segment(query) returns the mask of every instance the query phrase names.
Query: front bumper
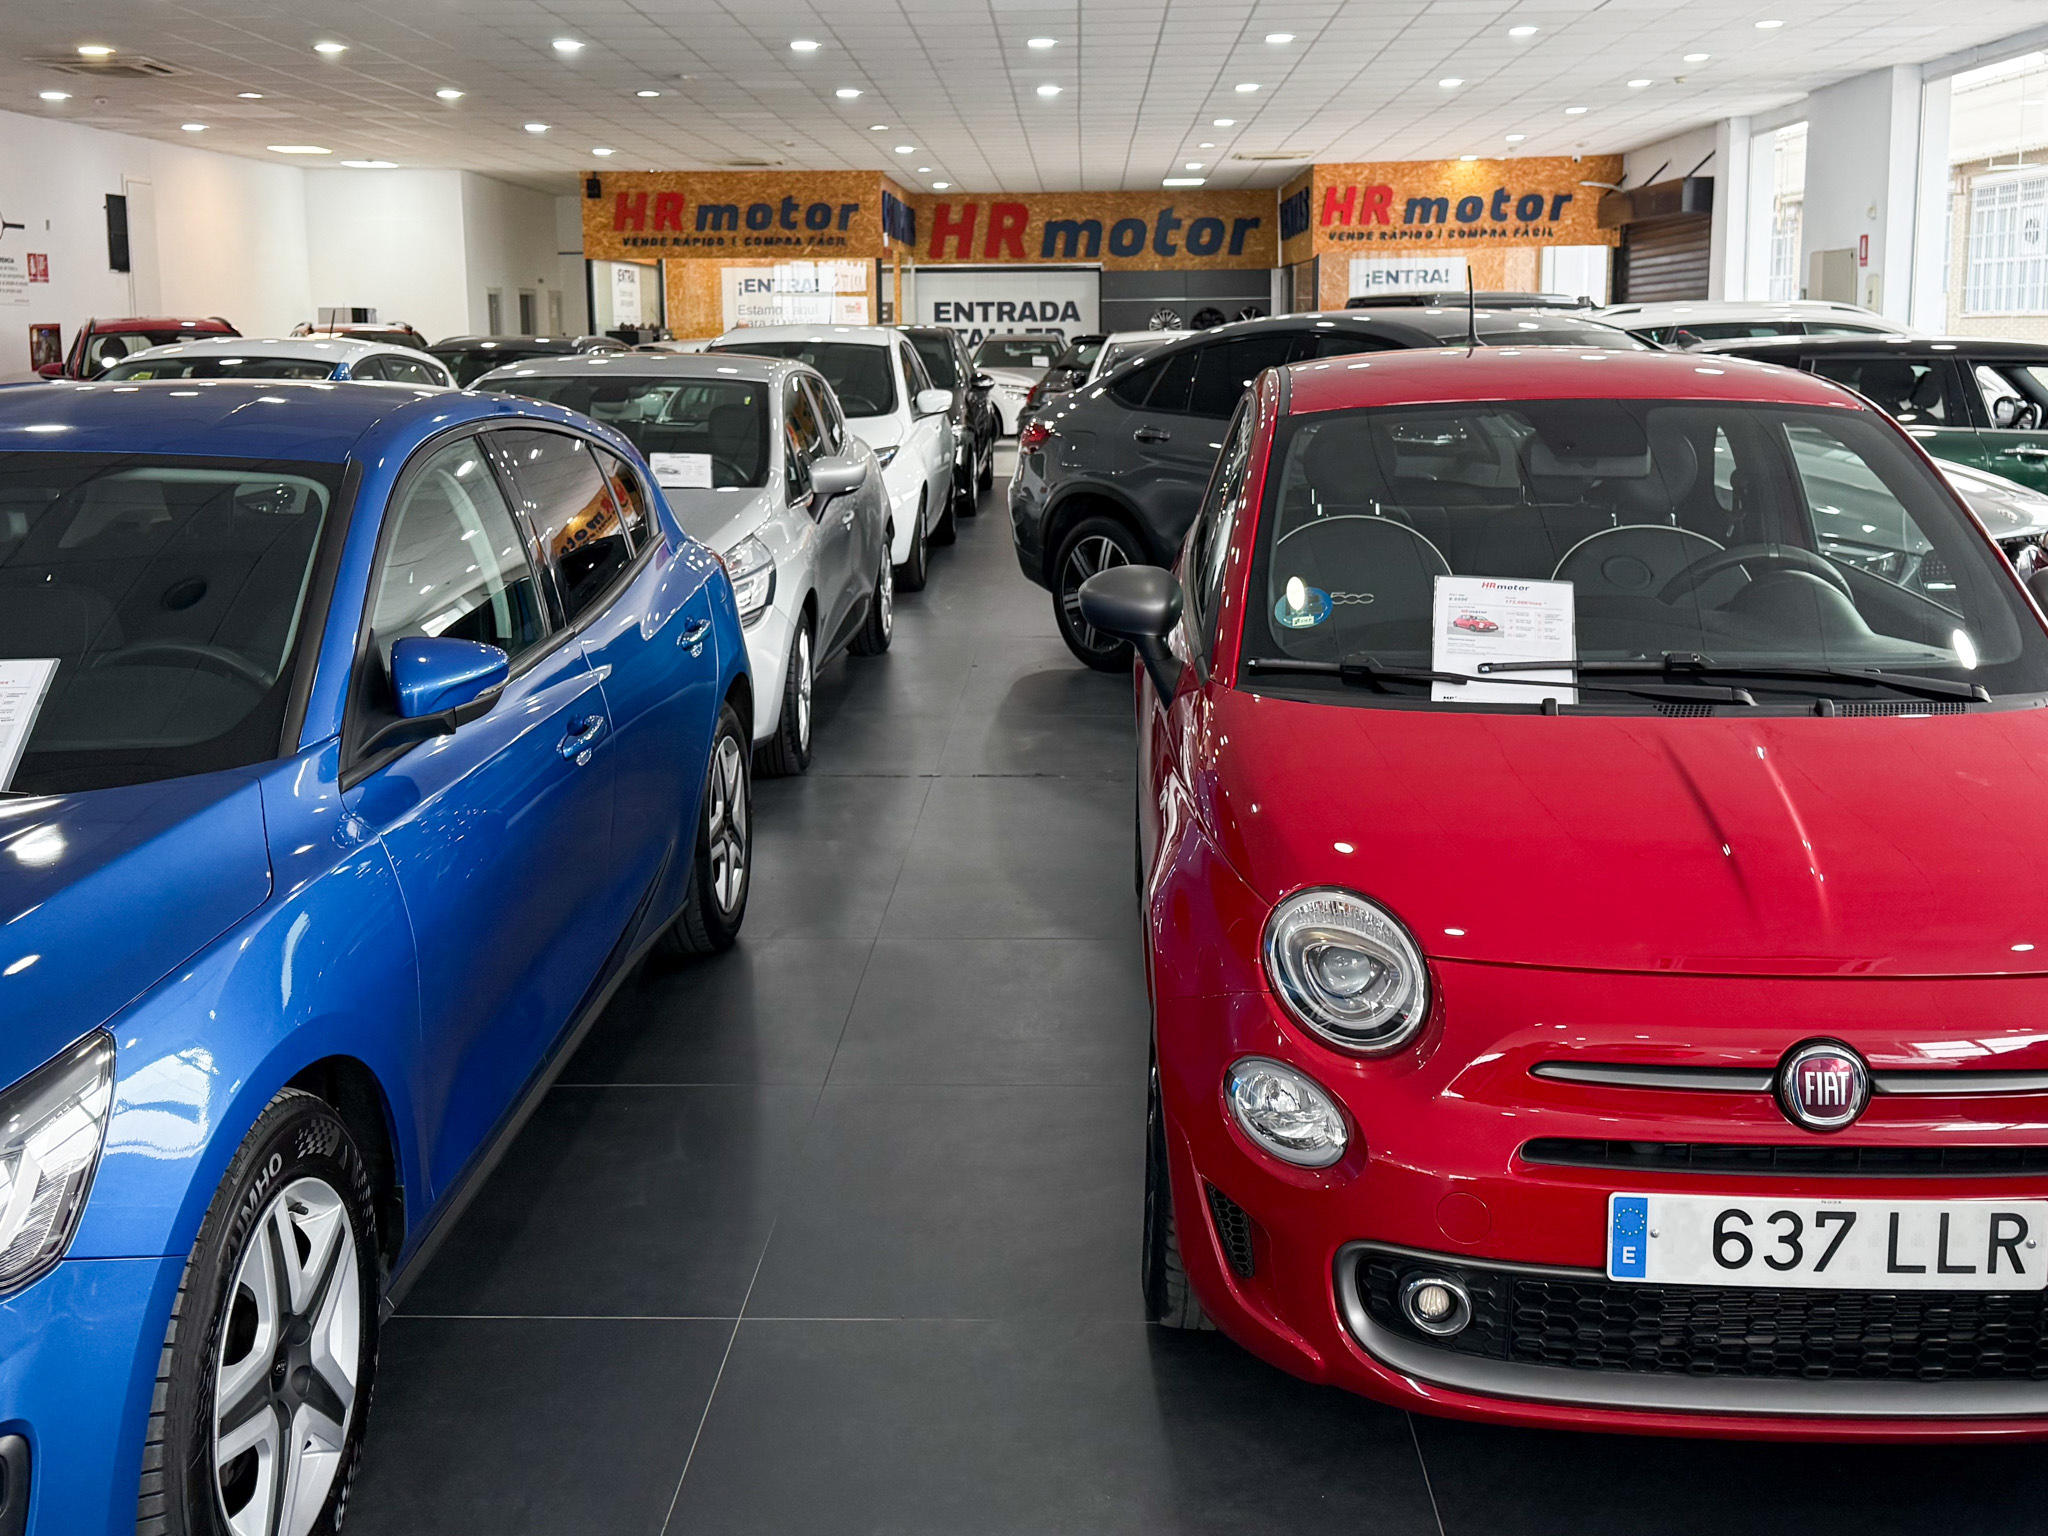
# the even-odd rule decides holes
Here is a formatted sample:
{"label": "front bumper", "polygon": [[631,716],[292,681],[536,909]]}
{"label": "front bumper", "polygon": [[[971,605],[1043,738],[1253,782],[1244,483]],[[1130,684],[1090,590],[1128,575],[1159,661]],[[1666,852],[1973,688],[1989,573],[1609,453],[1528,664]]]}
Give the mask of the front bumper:
{"label": "front bumper", "polygon": [[796,613],[784,606],[792,601],[800,601],[799,583],[787,578],[795,573],[779,571],[775,599],[753,625],[742,629],[753,679],[755,715],[753,737],[756,744],[770,739],[779,727],[792,640],[797,620]]}
{"label": "front bumper", "polygon": [[69,1260],[0,1305],[0,1434],[20,1434],[29,1440],[31,1460],[29,1536],[133,1536],[141,1450],[170,1301],[183,1267],[183,1258]]}
{"label": "front bumper", "polygon": [[[1531,1164],[1519,1152],[1535,1136],[1781,1144],[1803,1140],[1765,1099],[1568,1087],[1527,1077],[1531,1047],[1555,1054],[1561,1029],[1601,1036],[1605,1019],[1684,1018],[1726,979],[1631,977],[1609,997],[1583,977],[1494,967],[1442,967],[1469,972],[1446,986],[1446,1010],[1490,1019],[1481,1043],[1436,1024],[1411,1056],[1364,1063],[1310,1041],[1264,995],[1159,998],[1157,1022],[1169,1165],[1185,1263],[1198,1296],[1221,1328],[1262,1358],[1296,1374],[1418,1410],[1539,1426],[1736,1437],[1857,1439],[2048,1438],[2048,1381],[2033,1374],[2034,1351],[2048,1332],[2048,1299],[2039,1292],[1950,1304],[1934,1293],[1850,1293],[1625,1287],[1642,1316],[1616,1321],[1604,1269],[1606,1197],[1616,1190],[1860,1198],[2043,1197],[2048,1175],[1910,1177],[1700,1174]],[[1342,1102],[1357,1134],[1344,1159],[1326,1171],[1295,1169],[1264,1154],[1230,1120],[1221,1089],[1229,1064],[1247,1053],[1276,1057],[1310,1073]],[[1846,1135],[1879,1147],[1938,1139],[2048,1142],[2048,1128],[2006,1099],[1966,1115],[1951,1101],[1890,1101]],[[1402,1277],[1446,1271],[1475,1291],[1474,1324],[1454,1347],[1407,1326],[1389,1300]],[[1648,1012],[1649,988],[1679,989],[1663,1013]],[[1943,1338],[1956,1340],[1953,1375],[1931,1380],[1942,1373]],[[1358,1281],[1378,1264],[1379,1304]],[[1987,1343],[2013,1360],[1985,1367]],[[1815,1364],[1815,1329],[1831,1329]],[[1907,1013],[1927,1001],[1898,998]]]}

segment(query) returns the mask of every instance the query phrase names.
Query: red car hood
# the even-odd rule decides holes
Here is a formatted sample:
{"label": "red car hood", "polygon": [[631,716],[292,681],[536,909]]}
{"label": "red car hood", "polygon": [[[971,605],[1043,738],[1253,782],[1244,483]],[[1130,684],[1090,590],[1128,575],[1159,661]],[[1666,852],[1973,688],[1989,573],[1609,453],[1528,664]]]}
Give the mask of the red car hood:
{"label": "red car hood", "polygon": [[2048,970],[2048,710],[1918,717],[1706,719],[1508,715],[1307,704],[1213,689],[1214,789],[1226,856],[1263,900],[1324,883],[1354,888],[1390,907],[1434,958],[1598,969],[1743,974],[1896,976],[2013,974]]}

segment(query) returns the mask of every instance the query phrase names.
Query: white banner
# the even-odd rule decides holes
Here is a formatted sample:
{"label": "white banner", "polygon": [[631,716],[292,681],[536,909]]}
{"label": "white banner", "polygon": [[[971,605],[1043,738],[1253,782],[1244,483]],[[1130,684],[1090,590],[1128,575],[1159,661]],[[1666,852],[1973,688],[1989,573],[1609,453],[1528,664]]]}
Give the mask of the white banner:
{"label": "white banner", "polygon": [[1064,340],[1099,331],[1100,273],[1090,270],[1035,270],[1028,268],[989,268],[957,269],[931,266],[918,268],[915,278],[916,324],[951,326],[962,333],[970,351],[991,334],[1043,334]]}
{"label": "white banner", "polygon": [[642,305],[641,268],[629,263],[612,263],[612,317],[614,325],[620,327],[636,327],[642,324],[643,309]]}
{"label": "white banner", "polygon": [[1423,258],[1355,257],[1350,258],[1348,294],[1353,296],[1465,289],[1468,265],[1464,256],[1443,256]]}
{"label": "white banner", "polygon": [[867,289],[871,264],[861,261],[787,262],[771,267],[724,266],[721,271],[724,328],[729,330],[746,326],[790,324],[869,325]]}

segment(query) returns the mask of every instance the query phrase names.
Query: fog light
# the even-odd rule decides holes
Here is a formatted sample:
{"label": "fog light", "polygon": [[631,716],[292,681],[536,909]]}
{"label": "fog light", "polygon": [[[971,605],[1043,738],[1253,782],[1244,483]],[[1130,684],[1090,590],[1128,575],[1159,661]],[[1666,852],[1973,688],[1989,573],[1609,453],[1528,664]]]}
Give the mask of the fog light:
{"label": "fog light", "polygon": [[1268,1058],[1246,1057],[1233,1065],[1226,1080],[1226,1094],[1233,1117],[1242,1130],[1265,1150],[1294,1165],[1312,1168],[1328,1167],[1342,1157],[1348,1143],[1348,1131],[1341,1112],[1329,1094],[1307,1076],[1286,1065]]}
{"label": "fog light", "polygon": [[1447,1337],[1462,1331],[1471,1320],[1470,1297],[1461,1282],[1448,1276],[1421,1274],[1404,1281],[1400,1294],[1400,1303],[1404,1315],[1411,1324],[1422,1332],[1438,1337]]}

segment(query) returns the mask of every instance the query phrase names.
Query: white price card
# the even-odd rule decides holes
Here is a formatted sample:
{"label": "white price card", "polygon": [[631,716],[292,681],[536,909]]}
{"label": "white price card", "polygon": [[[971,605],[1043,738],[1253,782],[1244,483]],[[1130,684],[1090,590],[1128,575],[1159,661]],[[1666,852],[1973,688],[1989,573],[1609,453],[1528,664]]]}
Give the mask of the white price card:
{"label": "white price card", "polygon": [[21,759],[46,695],[60,665],[57,659],[0,659],[0,792],[8,788]]}
{"label": "white price card", "polygon": [[[1577,702],[1569,668],[1531,668],[1528,663],[1569,661],[1576,656],[1574,589],[1570,582],[1441,575],[1434,580],[1432,670],[1473,677],[1473,683],[1432,683],[1433,701],[1535,703],[1552,696],[1562,704]],[[1488,681],[1481,669],[1487,663],[1513,669],[1502,674],[1518,681]]]}
{"label": "white price card", "polygon": [[713,489],[712,456],[708,454],[655,452],[649,455],[649,462],[658,485],[665,489]]}

